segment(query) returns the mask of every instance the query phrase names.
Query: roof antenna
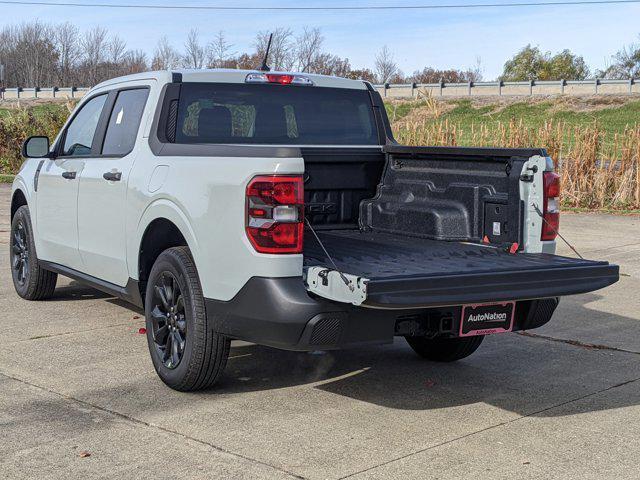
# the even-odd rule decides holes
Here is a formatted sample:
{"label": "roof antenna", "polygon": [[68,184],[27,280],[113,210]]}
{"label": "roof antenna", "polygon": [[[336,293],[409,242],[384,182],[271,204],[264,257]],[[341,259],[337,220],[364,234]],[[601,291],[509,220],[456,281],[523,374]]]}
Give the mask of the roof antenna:
{"label": "roof antenna", "polygon": [[268,57],[271,46],[273,35],[273,33],[271,33],[269,39],[262,64],[261,68],[260,66],[260,71],[269,72],[270,68],[267,64]]}

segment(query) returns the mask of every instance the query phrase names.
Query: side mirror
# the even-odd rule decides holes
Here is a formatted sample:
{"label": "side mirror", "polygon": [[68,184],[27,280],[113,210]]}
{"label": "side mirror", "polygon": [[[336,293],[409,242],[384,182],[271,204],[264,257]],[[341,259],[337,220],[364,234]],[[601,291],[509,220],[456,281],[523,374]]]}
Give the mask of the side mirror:
{"label": "side mirror", "polygon": [[49,157],[49,150],[50,146],[48,137],[44,136],[30,136],[23,144],[21,153],[24,158],[44,158]]}

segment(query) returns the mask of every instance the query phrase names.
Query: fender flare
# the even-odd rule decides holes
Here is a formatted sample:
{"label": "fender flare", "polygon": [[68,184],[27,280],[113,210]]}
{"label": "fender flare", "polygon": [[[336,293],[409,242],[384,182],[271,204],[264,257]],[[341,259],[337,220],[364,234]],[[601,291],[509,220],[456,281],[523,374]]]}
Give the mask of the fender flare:
{"label": "fender flare", "polygon": [[20,191],[24,197],[27,203],[28,208],[31,211],[32,225],[34,232],[37,232],[37,222],[36,217],[35,206],[32,197],[32,190],[28,188],[27,184],[21,176],[16,175],[13,182],[11,191],[10,210],[13,203],[14,199],[17,192]]}
{"label": "fender flare", "polygon": [[19,190],[21,191],[30,206],[31,202],[31,189],[27,188],[27,184],[21,176],[16,175],[12,184],[11,195],[11,200],[12,202],[16,192]]}
{"label": "fender flare", "polygon": [[135,233],[132,237],[133,243],[130,243],[130,249],[127,260],[129,273],[130,277],[135,280],[139,280],[138,267],[140,246],[147,229],[152,222],[158,219],[165,219],[171,222],[176,226],[183,236],[197,265],[200,255],[200,251],[196,235],[189,219],[181,207],[174,202],[165,198],[161,198],[155,200],[148,205],[140,217],[136,227]]}

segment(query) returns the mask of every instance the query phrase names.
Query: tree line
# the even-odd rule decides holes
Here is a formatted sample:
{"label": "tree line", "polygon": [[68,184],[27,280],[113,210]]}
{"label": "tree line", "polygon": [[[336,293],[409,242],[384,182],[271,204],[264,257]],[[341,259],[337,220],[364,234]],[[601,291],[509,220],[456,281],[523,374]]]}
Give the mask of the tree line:
{"label": "tree line", "polygon": [[[339,76],[370,81],[376,83],[436,83],[442,81],[454,83],[483,80],[480,58],[472,68],[442,69],[427,67],[406,75],[399,68],[391,50],[386,46],[376,53],[372,68],[354,68],[349,60],[327,51],[322,30],[316,27],[306,27],[297,33],[289,28],[281,27],[271,32],[258,32],[248,53],[236,51],[224,31],[220,31],[207,41],[195,28],[189,32],[183,45],[177,48],[164,36],[159,39],[151,56],[141,50],[129,49],[124,39],[100,26],[82,32],[73,23],[47,24],[36,21],[17,25],[10,25],[0,29],[0,65],[4,65],[4,80],[0,86],[91,86],[112,77],[152,70],[183,68],[214,68],[255,69],[261,66],[271,33],[273,37],[268,63],[273,70],[296,71]],[[594,74],[600,78],[627,78],[640,76],[640,44],[632,44],[624,47],[612,57],[612,63],[604,70],[591,72],[583,57],[566,50],[553,55],[529,44],[506,62],[500,79],[506,81],[584,79]]]}
{"label": "tree line", "polygon": [[611,79],[627,79],[640,77],[640,43],[634,43],[625,46],[612,56],[607,66],[602,69],[591,70],[582,56],[577,55],[566,49],[554,55],[549,52],[543,52],[537,47],[527,45],[505,63],[503,73],[499,79],[505,81],[550,80],[583,80],[591,77]]}

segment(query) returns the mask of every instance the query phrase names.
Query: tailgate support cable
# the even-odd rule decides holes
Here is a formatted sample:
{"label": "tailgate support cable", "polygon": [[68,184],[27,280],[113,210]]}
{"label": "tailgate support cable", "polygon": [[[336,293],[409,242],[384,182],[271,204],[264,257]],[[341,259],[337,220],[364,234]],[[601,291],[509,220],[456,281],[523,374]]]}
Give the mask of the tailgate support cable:
{"label": "tailgate support cable", "polygon": [[345,284],[352,292],[356,289],[351,282],[338,268],[336,264],[331,256],[328,252],[317,234],[311,225],[308,219],[305,216],[305,221],[307,225],[325,254],[328,259],[333,266],[334,270],[338,273]]}
{"label": "tailgate support cable", "polygon": [[562,240],[580,259],[584,260],[584,258],[571,243],[565,239],[559,231],[545,219],[543,214],[536,203],[531,203],[537,213],[541,218],[545,224],[553,230]]}

